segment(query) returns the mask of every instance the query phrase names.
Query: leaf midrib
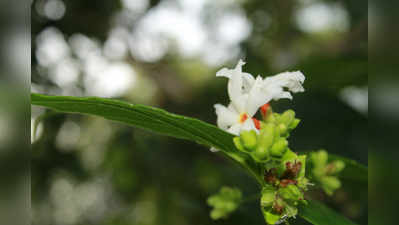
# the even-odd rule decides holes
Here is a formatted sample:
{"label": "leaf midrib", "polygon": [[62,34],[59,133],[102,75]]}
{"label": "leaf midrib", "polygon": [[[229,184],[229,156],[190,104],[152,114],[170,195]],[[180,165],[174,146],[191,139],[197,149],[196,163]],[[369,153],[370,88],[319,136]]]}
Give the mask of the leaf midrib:
{"label": "leaf midrib", "polygon": [[[159,117],[157,118],[145,112],[131,108],[134,107],[153,108],[146,106],[136,105],[119,102],[117,102],[121,104],[125,104],[125,106],[113,103],[107,102],[90,102],[93,101],[89,98],[84,98],[86,99],[81,98],[80,100],[73,100],[69,99],[61,100],[51,100],[51,102],[58,104],[67,104],[72,103],[79,104],[102,105],[122,110],[126,112],[132,112],[137,113],[152,120],[156,119],[155,120],[159,122],[164,123],[175,128],[185,134],[186,137],[180,137],[188,140],[187,136],[193,136],[201,140],[203,144],[207,143],[208,144],[213,144],[205,138],[212,139],[212,137],[202,130],[194,127],[190,124],[186,124],[192,129],[196,129],[202,136],[198,136],[198,135],[191,132],[182,126],[178,125],[179,124],[174,123],[173,124],[174,120],[170,121],[170,119],[161,115],[157,115],[162,117],[163,121]],[[176,119],[180,117],[184,119],[202,123],[209,127],[213,127],[199,120],[188,118],[181,116],[176,115],[159,109],[154,109],[164,114],[168,114]],[[214,147],[222,147],[222,149],[227,149],[231,150],[231,147],[227,146],[220,142],[215,140],[213,141],[219,145]],[[34,101],[35,104],[41,105],[50,102],[48,101]],[[81,102],[85,100],[88,102]]]}

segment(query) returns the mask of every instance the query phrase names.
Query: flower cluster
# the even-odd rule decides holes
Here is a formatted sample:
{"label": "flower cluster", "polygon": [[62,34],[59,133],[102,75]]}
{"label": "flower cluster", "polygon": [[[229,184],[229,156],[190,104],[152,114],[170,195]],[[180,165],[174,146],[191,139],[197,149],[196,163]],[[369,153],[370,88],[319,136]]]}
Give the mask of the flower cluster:
{"label": "flower cluster", "polygon": [[294,111],[288,110],[281,114],[271,112],[270,107],[260,124],[260,129],[258,133],[254,131],[242,131],[240,136],[233,138],[234,142],[237,149],[250,155],[253,160],[258,163],[263,171],[263,177],[262,190],[260,202],[261,209],[268,224],[278,224],[291,217],[295,217],[298,211],[297,206],[300,203],[306,204],[304,197],[304,193],[307,189],[309,182],[305,175],[306,155],[299,155],[295,153],[289,148],[287,139],[290,133],[300,122],[295,116]]}
{"label": "flower cluster", "polygon": [[320,150],[312,153],[310,155],[311,174],[310,175],[315,182],[329,195],[332,195],[337,189],[341,187],[341,183],[337,176],[345,167],[345,163],[340,160],[336,160],[328,163],[328,153],[324,150]]}
{"label": "flower cluster", "polygon": [[[303,83],[306,77],[300,72],[286,72],[274,76],[263,78],[259,76],[255,78],[250,74],[242,71],[242,67],[245,63],[240,60],[234,69],[223,68],[215,75],[228,78],[228,93],[231,103],[226,107],[220,104],[216,104],[217,124],[220,128],[236,136],[232,139],[237,150],[236,156],[239,162],[253,164],[251,168],[262,188],[260,200],[260,206],[267,224],[279,224],[298,214],[298,204],[307,204],[304,194],[310,183],[306,175],[320,185],[327,194],[332,194],[340,185],[339,180],[334,176],[344,168],[345,164],[340,161],[327,163],[327,153],[323,151],[310,154],[310,175],[305,173],[307,155],[299,155],[290,149],[288,139],[291,131],[297,127],[300,121],[296,118],[294,110],[288,110],[280,114],[272,111],[269,101],[284,98],[292,99],[291,93],[304,92]],[[229,214],[236,209],[241,201],[241,193],[234,189],[224,188],[219,194],[208,199],[208,204],[215,208],[210,212],[213,219],[225,218]],[[253,117],[259,109],[262,116],[261,121]]]}
{"label": "flower cluster", "polygon": [[217,116],[217,125],[222,129],[237,136],[244,130],[253,130],[257,133],[260,128],[257,120],[253,118],[260,107],[268,103],[272,100],[277,100],[283,98],[293,99],[290,92],[296,93],[305,91],[302,85],[305,79],[304,75],[300,71],[292,72],[285,72],[274,76],[263,78],[257,75],[256,79],[250,74],[242,71],[242,66],[245,64],[241,59],[234,69],[223,68],[216,73],[216,77],[225,77],[229,79],[228,84],[228,93],[231,103],[226,107],[220,104],[214,105]]}

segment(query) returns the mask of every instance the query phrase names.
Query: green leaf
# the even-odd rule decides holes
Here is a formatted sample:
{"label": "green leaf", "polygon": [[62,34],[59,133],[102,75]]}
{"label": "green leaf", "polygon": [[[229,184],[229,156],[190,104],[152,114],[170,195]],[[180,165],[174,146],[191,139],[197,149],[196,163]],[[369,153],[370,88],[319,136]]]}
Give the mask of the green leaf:
{"label": "green leaf", "polygon": [[116,121],[135,126],[159,133],[165,135],[194,141],[207,146],[212,146],[225,151],[233,151],[235,148],[232,141],[233,135],[230,134],[214,126],[195,119],[173,114],[161,109],[137,104],[130,104],[122,101],[93,97],[79,97],[57,96],[48,96],[37,94],[31,94],[31,100],[32,104],[42,106],[66,113],[77,113],[100,116],[110,120]]}
{"label": "green leaf", "polygon": [[317,201],[313,200],[307,200],[309,204],[301,204],[299,207],[299,216],[300,216],[309,222],[315,225],[357,225],[345,217],[337,213],[323,204]]}
{"label": "green leaf", "polygon": [[233,135],[222,130],[215,126],[196,119],[170,113],[164,110],[158,108],[142,105],[129,103],[117,100],[94,97],[49,96],[46,95],[31,93],[31,104],[39,106],[43,106],[60,112],[71,113],[77,113],[98,116],[111,120],[138,127],[161,134],[182,139],[190,140],[209,147],[215,147],[230,158],[238,162],[247,169],[259,181],[261,178],[258,173],[259,169],[255,163],[250,160],[245,160],[248,158],[246,154],[239,152],[235,147],[233,141]]}
{"label": "green leaf", "polygon": [[343,171],[338,174],[338,177],[344,179],[355,181],[366,182],[368,182],[368,168],[365,166],[353,160],[340,156],[332,154],[329,154],[329,161],[341,160],[345,163],[345,167]]}

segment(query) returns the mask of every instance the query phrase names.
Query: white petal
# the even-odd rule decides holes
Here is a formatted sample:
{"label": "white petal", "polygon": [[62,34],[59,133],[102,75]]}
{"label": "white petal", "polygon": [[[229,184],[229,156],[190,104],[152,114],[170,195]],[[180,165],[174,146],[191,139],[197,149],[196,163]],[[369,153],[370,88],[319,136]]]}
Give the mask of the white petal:
{"label": "white petal", "polygon": [[293,98],[290,92],[280,92],[282,93],[278,95],[274,100],[277,100],[282,98],[286,98],[292,100]]}
{"label": "white petal", "polygon": [[303,86],[302,85],[305,79],[305,77],[300,71],[296,71],[294,72],[287,72],[281,73],[271,77],[266,78],[266,80],[269,80],[279,86],[288,88],[291,91],[295,93],[296,92],[303,92],[304,90]]}
{"label": "white petal", "polygon": [[231,102],[232,105],[235,110],[236,111],[240,114],[243,113],[247,113],[246,111],[246,107],[249,95],[247,94],[243,94],[238,97],[234,99],[235,100]]}
{"label": "white petal", "polygon": [[255,81],[249,93],[249,95],[245,110],[247,110],[246,111],[250,117],[253,117],[261,106],[269,102],[273,97],[273,95],[266,88],[265,90],[263,86],[263,82],[262,77],[258,76]]}
{"label": "white petal", "polygon": [[292,99],[292,95],[288,92],[284,90],[284,88],[288,88],[288,90],[295,93],[297,92],[301,92],[305,91],[302,85],[305,79],[305,77],[301,72],[298,71],[294,72],[286,72],[270,77],[265,78],[263,86],[265,90],[266,90],[271,94],[273,99],[276,100],[283,98],[287,98]]}
{"label": "white petal", "polygon": [[228,130],[226,131],[230,133],[238,136],[240,134],[241,128],[242,125],[238,123],[236,124],[235,124],[228,129]]}
{"label": "white petal", "polygon": [[238,110],[241,110],[240,103],[243,93],[242,87],[243,85],[243,80],[241,70],[241,68],[238,68],[238,64],[236,68],[235,68],[233,73],[230,78],[228,82],[228,92],[230,99],[234,105],[235,105]]}
{"label": "white petal", "polygon": [[218,127],[222,129],[227,130],[227,128],[238,122],[239,114],[233,110],[230,109],[220,104],[216,104],[214,105],[217,116],[217,123]]}
{"label": "white petal", "polygon": [[230,78],[232,76],[232,72],[231,72],[232,70],[225,68],[223,68],[219,70],[216,74],[217,77],[225,77]]}
{"label": "white petal", "polygon": [[228,92],[230,100],[235,104],[235,103],[242,95],[242,76],[238,73],[234,73],[229,80],[228,85]]}
{"label": "white petal", "polygon": [[242,67],[246,63],[240,59],[239,61],[234,69],[223,68],[217,72],[216,76],[220,76],[229,78],[228,85],[228,91],[229,97],[234,107],[238,112],[243,113],[245,112],[246,102],[248,99],[248,95],[247,95],[250,91],[255,81],[255,80],[251,74],[242,72]]}
{"label": "white petal", "polygon": [[246,62],[245,62],[241,59],[240,59],[235,68],[235,70],[240,70],[238,71],[242,72],[242,66],[246,64]]}
{"label": "white petal", "polygon": [[284,74],[283,75],[288,81],[288,82],[286,86],[289,90],[295,93],[298,92],[303,92],[304,90],[303,86],[302,85],[305,80],[305,76],[300,71],[296,71],[294,72],[287,72]]}
{"label": "white petal", "polygon": [[235,68],[233,69],[223,68],[219,70],[216,74],[217,77],[224,77],[231,78],[236,71],[242,72],[242,66],[245,65],[245,62],[244,62],[240,59]]}
{"label": "white petal", "polygon": [[254,77],[251,74],[247,73],[242,73],[243,81],[243,91],[244,93],[248,93],[252,87],[255,81]]}
{"label": "white petal", "polygon": [[233,104],[231,102],[228,106],[228,108],[229,110],[238,112],[235,108]]}

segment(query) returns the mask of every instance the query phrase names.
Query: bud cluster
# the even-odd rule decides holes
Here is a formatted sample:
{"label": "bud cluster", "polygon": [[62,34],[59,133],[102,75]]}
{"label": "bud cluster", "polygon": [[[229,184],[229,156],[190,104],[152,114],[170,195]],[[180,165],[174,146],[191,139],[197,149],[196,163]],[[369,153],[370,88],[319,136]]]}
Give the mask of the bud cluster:
{"label": "bud cluster", "polygon": [[304,193],[308,184],[308,181],[305,176],[306,155],[300,155],[300,156],[288,149],[280,160],[272,162],[267,166],[272,168],[266,170],[264,176],[265,183],[262,191],[262,195],[260,204],[266,221],[269,224],[277,224],[283,221],[284,219],[297,216],[297,206],[300,202],[306,204],[304,197]]}
{"label": "bud cluster", "polygon": [[[295,111],[288,110],[281,114],[272,112],[270,105],[267,104],[261,107],[261,114],[264,120],[260,121],[252,119],[258,123],[257,130],[241,131],[240,136],[233,138],[234,144],[238,150],[248,155],[246,159],[251,160],[257,165],[258,177],[262,187],[260,205],[264,217],[267,224],[279,224],[298,214],[298,204],[308,204],[304,198],[304,194],[309,184],[309,180],[305,177],[306,167],[307,162],[311,166],[307,168],[311,179],[321,186],[326,193],[330,195],[341,185],[336,175],[345,168],[345,164],[341,161],[328,162],[328,155],[326,151],[321,151],[310,154],[308,161],[306,155],[298,155],[289,148],[287,139],[291,131],[297,127],[300,121],[299,119],[295,118]],[[214,207],[210,216],[214,219],[224,218],[238,207],[241,201],[241,191],[224,187],[217,195],[213,196],[208,199],[208,204]]]}
{"label": "bud cluster", "polygon": [[264,121],[260,121],[260,128],[259,135],[255,130],[247,131],[242,131],[239,137],[235,137],[233,140],[236,146],[239,150],[249,154],[256,162],[261,163],[265,163],[271,160],[281,158],[288,148],[288,143],[287,139],[289,135],[290,131],[296,128],[300,121],[300,120],[295,118],[295,112],[291,110],[286,110],[283,114],[273,113],[271,112],[265,115]]}
{"label": "bud cluster", "polygon": [[325,192],[326,194],[331,195],[339,188],[341,187],[341,183],[337,176],[345,167],[345,163],[339,160],[328,162],[328,153],[324,150],[319,150],[321,151],[310,153],[310,162],[311,168],[310,168],[312,180],[313,180],[319,184]]}
{"label": "bud cluster", "polygon": [[264,170],[264,181],[262,189],[260,205],[266,221],[269,224],[277,224],[283,221],[287,218],[296,216],[298,211],[297,206],[300,202],[305,203],[304,194],[309,181],[305,178],[305,173],[306,155],[299,156],[289,149],[287,139],[291,131],[296,128],[300,121],[299,119],[295,118],[295,111],[288,110],[281,114],[272,112],[270,108],[267,110],[262,110],[263,121],[260,122],[261,126],[259,132],[253,131],[254,130],[241,132],[240,136],[234,138],[234,142],[237,149],[250,155],[252,159],[260,165]]}
{"label": "bud cluster", "polygon": [[207,202],[209,206],[213,207],[213,210],[212,210],[210,215],[212,219],[217,220],[217,219],[226,218],[227,216],[238,208],[242,200],[242,194],[240,190],[236,188],[224,187],[222,187],[220,191],[216,194],[209,197],[207,201]]}

